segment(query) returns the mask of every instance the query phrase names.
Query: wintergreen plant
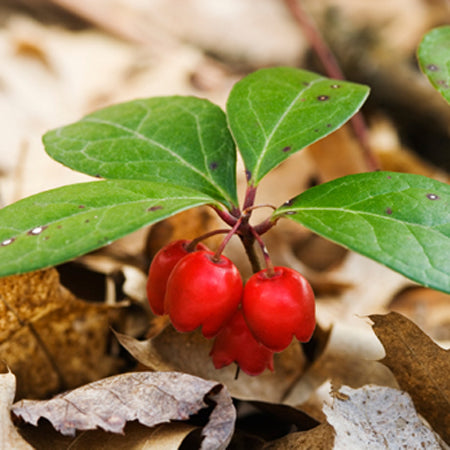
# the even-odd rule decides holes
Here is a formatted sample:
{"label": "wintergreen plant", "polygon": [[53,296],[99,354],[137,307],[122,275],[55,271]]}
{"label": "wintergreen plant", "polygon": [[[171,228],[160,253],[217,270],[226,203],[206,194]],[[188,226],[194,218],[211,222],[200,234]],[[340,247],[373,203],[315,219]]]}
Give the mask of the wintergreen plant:
{"label": "wintergreen plant", "polygon": [[[389,172],[362,173],[348,176],[311,188],[277,208],[262,222],[253,225],[250,220],[259,183],[270,171],[291,155],[338,129],[359,110],[369,93],[368,87],[340,80],[332,80],[307,71],[284,67],[257,70],[234,85],[230,94],[225,111],[207,100],[193,97],[172,96],[137,100],[108,107],[88,115],[77,122],[49,132],[43,138],[45,149],[51,157],[68,167],[104,180],[70,185],[31,196],[0,210],[0,276],[21,273],[58,264],[103,246],[141,227],[152,224],[184,210],[201,205],[210,205],[231,229],[224,241],[234,234],[240,236],[255,271],[259,264],[254,249],[256,241],[264,249],[261,236],[283,219],[293,220],[324,237],[373,259],[424,285],[450,293],[450,186],[423,176]],[[237,148],[244,161],[247,183],[243,204],[239,205],[236,178]],[[435,75],[432,53],[425,43],[421,51],[428,71]],[[445,83],[449,82],[448,59],[439,59],[446,64]],[[444,84],[438,81],[437,86],[442,92]]]}

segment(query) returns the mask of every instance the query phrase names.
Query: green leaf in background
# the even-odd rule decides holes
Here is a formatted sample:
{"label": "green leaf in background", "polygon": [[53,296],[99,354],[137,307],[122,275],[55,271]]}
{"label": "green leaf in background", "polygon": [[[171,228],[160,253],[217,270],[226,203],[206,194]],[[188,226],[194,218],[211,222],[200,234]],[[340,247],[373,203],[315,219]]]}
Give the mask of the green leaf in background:
{"label": "green leaf in background", "polygon": [[204,99],[175,96],[137,100],[108,107],[87,116],[75,123],[49,132],[45,135],[43,141],[47,152],[52,158],[73,169],[94,176],[112,179],[133,179],[168,183],[197,190],[206,194],[229,207],[237,204],[236,179],[236,149],[227,125],[225,114],[219,107]]}
{"label": "green leaf in background", "polygon": [[113,180],[75,184],[37,194],[0,209],[0,276],[22,273],[58,264],[103,246],[146,225],[152,224],[178,212],[198,205],[215,203],[213,199],[197,191],[163,184],[143,181]]}
{"label": "green leaf in background", "polygon": [[244,161],[251,184],[256,185],[272,169],[295,152],[333,132],[357,112],[368,95],[369,89],[365,86],[339,80],[332,80],[307,71],[286,67],[260,69],[235,84],[230,94],[227,104],[227,114],[231,130]]}
{"label": "green leaf in background", "polygon": [[432,84],[450,104],[450,26],[446,25],[432,30],[423,37],[418,49],[418,58],[421,69],[429,79]]}
{"label": "green leaf in background", "polygon": [[375,172],[347,176],[309,189],[281,207],[274,213],[274,217],[286,216],[330,240],[371,258],[389,267],[422,284],[450,294],[450,185],[422,176],[389,172]]}

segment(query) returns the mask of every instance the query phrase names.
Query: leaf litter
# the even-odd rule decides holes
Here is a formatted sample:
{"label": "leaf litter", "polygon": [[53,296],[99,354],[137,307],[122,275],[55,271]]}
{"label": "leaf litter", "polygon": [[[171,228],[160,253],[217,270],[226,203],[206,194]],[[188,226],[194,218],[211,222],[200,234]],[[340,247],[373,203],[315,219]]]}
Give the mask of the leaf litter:
{"label": "leaf litter", "polygon": [[99,427],[106,431],[117,433],[123,432],[126,422],[137,420],[146,426],[150,427],[173,420],[187,420],[191,416],[212,405],[209,419],[202,432],[203,438],[201,449],[216,449],[225,448],[231,439],[235,420],[235,410],[230,396],[223,385],[181,373],[136,372],[123,374],[100,380],[71,391],[59,395],[49,400],[36,401],[30,400],[23,400],[13,405],[12,412],[30,424],[37,425],[40,418],[47,418],[59,432],[65,435],[75,435],[76,430],[91,430]]}
{"label": "leaf litter", "polygon": [[[241,75],[234,65],[238,59],[246,71],[249,66],[267,66],[281,60],[287,65],[297,64],[306,47],[298,31],[286,15],[276,13],[282,9],[268,0],[257,11],[263,21],[252,19],[252,26],[239,26],[239,16],[233,22],[241,31],[233,42],[222,38],[230,23],[226,18],[232,9],[219,17],[211,2],[183,4],[184,10],[174,10],[160,2],[161,22],[148,32],[136,37],[148,47],[144,50],[91,30],[74,33],[54,27],[44,27],[39,22],[20,16],[7,24],[1,35],[2,42],[13,42],[13,47],[2,46],[5,63],[1,71],[2,86],[9,95],[1,110],[5,112],[4,137],[11,152],[0,155],[1,168],[8,176],[2,180],[2,197],[6,202],[47,188],[41,183],[66,184],[79,176],[58,168],[41,157],[43,153],[38,137],[47,129],[85,114],[100,106],[124,99],[171,93],[206,95],[220,105],[234,81]],[[322,293],[318,300],[318,313],[323,325],[333,327],[326,349],[309,363],[297,348],[279,356],[288,364],[280,373],[286,379],[277,378],[237,379],[244,389],[235,392],[234,367],[230,369],[223,382],[234,395],[291,404],[300,409],[310,409],[323,423],[309,431],[289,432],[283,439],[266,442],[266,448],[290,448],[312,442],[315,448],[332,448],[336,433],[323,416],[322,405],[324,400],[330,400],[330,379],[337,385],[348,384],[355,389],[370,383],[395,387],[395,382],[388,368],[372,360],[380,358],[374,342],[360,316],[387,313],[392,296],[411,283],[377,269],[362,258],[348,253],[326,266],[327,270],[319,271],[305,265],[299,256],[309,235],[299,228],[282,224],[267,240],[278,261],[309,272]],[[347,129],[343,128],[339,133],[319,142],[297,160],[277,169],[284,181],[282,189],[276,179],[264,194],[269,193],[274,205],[285,200],[289,184],[293,195],[314,181],[334,178],[346,173],[364,170]],[[417,40],[418,32],[443,15],[438,6],[426,10],[417,2],[383,2],[386,7],[376,9],[342,0],[337,2],[342,11],[351,11],[351,22],[368,16],[359,9],[370,9],[380,24],[387,17],[396,17],[382,32],[395,31],[394,40],[403,50]],[[194,336],[179,335],[175,339],[170,330],[163,329],[162,334],[144,345],[153,346],[152,361],[156,370],[174,370],[174,365],[216,380],[224,376],[222,371],[206,371],[203,365],[207,359],[208,343],[199,343]],[[61,390],[51,366],[44,357],[35,365],[28,365],[39,353],[36,346],[29,345],[36,337],[17,328],[2,345],[14,372],[18,375],[19,397],[37,395],[22,389],[38,379],[23,378],[26,374],[41,375],[52,386],[39,391],[38,396]],[[425,162],[401,146],[393,120],[381,114],[373,121],[389,125],[383,129],[369,130],[385,169],[427,174],[448,181],[444,172]],[[410,92],[403,96],[421,107],[417,117],[427,112],[440,120],[432,121],[438,128],[448,124],[448,114],[418,80],[417,76],[401,81],[405,73],[402,57],[396,53],[395,69],[376,74],[384,84],[389,79],[389,100],[399,101],[401,92]],[[88,20],[102,19],[101,28],[113,24],[113,33],[132,41],[137,29],[129,26],[133,17],[145,22],[148,15],[133,3],[116,0],[130,15],[120,15],[125,22],[114,20],[115,9],[107,2],[98,10],[91,10]],[[73,348],[86,349],[95,363],[97,341],[83,338],[85,331],[81,330],[74,343],[65,353],[74,356]],[[100,438],[89,441],[88,436],[99,431],[88,431],[80,435],[79,445],[89,448],[111,442],[112,434],[103,432]],[[175,430],[176,423],[151,428],[156,433],[177,434],[179,445],[192,428]],[[275,44],[265,25],[264,11],[274,11],[270,24],[276,23],[279,30]],[[40,330],[53,335],[59,319],[66,323],[64,314],[46,323]],[[132,437],[139,434],[132,422],[125,427],[126,443],[131,445]],[[174,232],[183,235],[192,222],[188,219],[174,224]],[[338,47],[349,38],[348,31],[338,27],[338,38],[333,40]],[[373,48],[363,52],[364,70],[374,67],[368,59],[374,55]],[[45,442],[45,421],[39,421],[36,431],[42,434],[37,444]],[[128,246],[110,258],[118,265],[128,250]],[[78,373],[85,371],[87,365],[83,356],[76,360]],[[58,2],[70,11],[76,9],[80,2]],[[108,373],[91,373],[93,365],[87,363],[92,379],[105,377]],[[147,256],[135,249],[143,271]],[[205,57],[204,48],[218,56],[221,62]],[[14,338],[26,343],[24,347],[9,346]],[[350,420],[356,426],[360,413],[358,408]],[[121,34],[117,25],[122,22],[129,33]],[[409,335],[405,341],[410,347],[417,337]],[[345,60],[346,72],[352,73],[351,61]],[[425,399],[439,411],[435,401],[422,394]],[[187,19],[181,28],[174,16]],[[323,287],[332,284],[337,290],[327,292]],[[411,17],[415,26],[397,26],[401,22],[410,24]],[[101,372],[105,359],[94,366]],[[344,392],[353,400],[360,394]],[[73,324],[79,324],[80,315],[75,314]],[[46,173],[45,180],[36,176],[37,172]],[[91,380],[78,378],[76,385]],[[434,330],[443,323],[435,319]],[[123,322],[130,321],[128,313],[123,316]],[[401,387],[415,397],[406,385]],[[238,417],[236,436],[241,425]],[[256,12],[250,2],[246,7]],[[154,235],[148,244],[155,245]],[[298,166],[305,169],[300,176]],[[108,73],[106,83],[102,73]],[[15,44],[20,53],[13,52]],[[23,92],[29,93],[25,102]],[[95,313],[91,320],[94,329]],[[64,334],[65,327],[57,327]]]}

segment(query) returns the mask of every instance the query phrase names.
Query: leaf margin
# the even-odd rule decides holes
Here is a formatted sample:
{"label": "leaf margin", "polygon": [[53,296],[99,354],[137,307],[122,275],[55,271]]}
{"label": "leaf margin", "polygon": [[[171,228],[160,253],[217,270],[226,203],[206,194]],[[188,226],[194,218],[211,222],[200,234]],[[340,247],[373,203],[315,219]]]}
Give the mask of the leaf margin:
{"label": "leaf margin", "polygon": [[[68,261],[104,246],[145,226],[150,225],[187,209],[207,204],[220,207],[216,200],[197,191],[179,188],[173,185],[132,180],[102,180],[68,185],[38,193],[0,209],[0,277],[24,273],[49,267]],[[99,195],[114,194],[109,203]],[[71,230],[82,230],[80,234],[68,235]],[[108,229],[108,218],[116,224]],[[124,220],[127,213],[132,220]],[[139,217],[135,218],[134,213],[141,213]],[[118,201],[118,195],[122,195],[122,201]],[[172,204],[180,199],[179,204]],[[168,192],[169,196],[162,194]],[[65,226],[69,231],[64,230]]]}
{"label": "leaf margin", "polygon": [[[366,177],[380,177],[385,177],[388,179],[399,178],[404,181],[410,178],[413,180],[421,180],[430,184],[433,189],[428,195],[431,204],[435,200],[440,199],[438,194],[442,195],[440,188],[446,191],[446,203],[450,205],[450,186],[437,180],[420,175],[385,171],[372,172],[355,174],[345,176],[311,188],[290,200],[276,210],[272,216],[272,220],[277,220],[282,217],[291,219],[327,239],[349,249],[380,263],[416,282],[423,285],[443,292],[450,293],[450,268],[448,260],[445,260],[449,268],[448,272],[441,271],[437,270],[433,277],[411,275],[411,266],[406,266],[406,269],[399,269],[399,265],[394,258],[391,260],[375,255],[369,250],[367,240],[362,239],[358,246],[349,242],[349,240],[339,239],[332,233],[328,232],[324,232],[320,226],[313,225],[306,219],[300,217],[302,208],[300,205],[296,211],[295,202],[301,203],[304,198],[311,197],[306,201],[310,201],[317,192],[323,191],[331,186],[350,180],[362,180]],[[435,225],[440,228],[438,230],[444,237],[443,243],[450,249],[450,208],[448,208],[447,217],[442,220],[442,223]],[[378,217],[383,218],[387,217],[392,221],[392,211],[389,207],[384,210],[385,216],[381,216],[381,211]],[[442,273],[442,281],[439,281],[439,274]],[[446,258],[440,253],[442,261]],[[326,197],[327,193],[325,191],[322,197]],[[310,208],[320,210],[320,207]],[[352,194],[356,195],[354,188]],[[380,196],[385,194],[377,192]],[[414,225],[421,226],[420,224],[412,224]],[[304,211],[309,208],[303,208]],[[378,189],[374,189],[375,193]],[[449,233],[444,235],[444,232]]]}

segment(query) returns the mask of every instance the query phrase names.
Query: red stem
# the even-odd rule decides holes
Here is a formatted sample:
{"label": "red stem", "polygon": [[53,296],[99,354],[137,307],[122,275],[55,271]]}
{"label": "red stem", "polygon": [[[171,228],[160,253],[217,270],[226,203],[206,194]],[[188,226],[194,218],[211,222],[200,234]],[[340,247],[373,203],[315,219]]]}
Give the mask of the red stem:
{"label": "red stem", "polygon": [[224,222],[231,226],[233,226],[237,223],[238,218],[231,214],[227,211],[219,209],[218,207],[214,206],[210,205],[214,210]]}
{"label": "red stem", "polygon": [[264,258],[267,271],[267,276],[270,277],[275,276],[275,272],[273,264],[271,260],[267,249],[263,241],[260,236],[255,230],[252,226],[251,231],[253,235],[258,243],[261,249]]}
{"label": "red stem", "polygon": [[220,256],[224,250],[225,247],[228,243],[231,238],[236,232],[240,226],[242,222],[242,217],[236,221],[236,222],[234,226],[229,230],[227,234],[218,248],[213,258],[217,262],[220,258]]}
{"label": "red stem", "polygon": [[257,188],[251,185],[248,185],[243,205],[243,210],[246,210],[252,207],[254,204],[256,193]]}
{"label": "red stem", "polygon": [[190,252],[194,251],[196,247],[201,241],[218,234],[224,234],[229,232],[229,229],[218,229],[206,233],[192,240],[186,248],[187,251]]}
{"label": "red stem", "polygon": [[253,227],[255,231],[258,235],[262,235],[268,231],[277,223],[278,219],[278,218],[274,221],[271,220],[271,218],[268,218]]}

